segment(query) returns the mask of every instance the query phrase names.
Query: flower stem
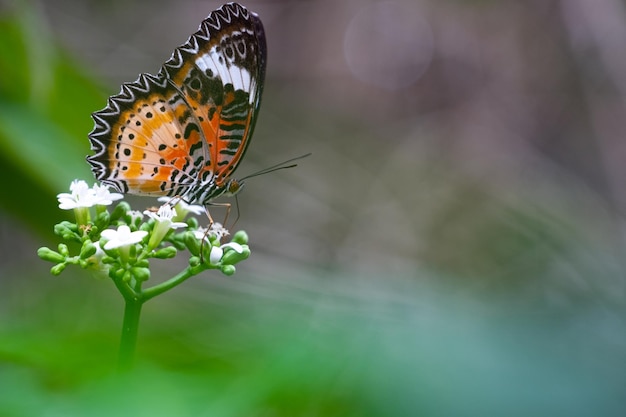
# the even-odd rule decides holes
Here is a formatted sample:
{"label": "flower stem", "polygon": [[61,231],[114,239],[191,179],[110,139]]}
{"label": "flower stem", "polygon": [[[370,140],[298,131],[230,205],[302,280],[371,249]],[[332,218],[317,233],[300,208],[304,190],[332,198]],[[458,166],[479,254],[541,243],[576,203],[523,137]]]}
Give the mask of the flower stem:
{"label": "flower stem", "polygon": [[144,300],[136,297],[127,297],[125,300],[125,306],[122,331],[119,351],[118,364],[118,370],[122,372],[129,371],[133,366],[135,350],[137,338],[139,321],[142,307]]}
{"label": "flower stem", "polygon": [[175,287],[191,277],[200,273],[209,268],[206,264],[201,264],[194,266],[189,266],[175,276],[166,281],[149,288],[142,290],[142,299],[145,301],[163,293]]}

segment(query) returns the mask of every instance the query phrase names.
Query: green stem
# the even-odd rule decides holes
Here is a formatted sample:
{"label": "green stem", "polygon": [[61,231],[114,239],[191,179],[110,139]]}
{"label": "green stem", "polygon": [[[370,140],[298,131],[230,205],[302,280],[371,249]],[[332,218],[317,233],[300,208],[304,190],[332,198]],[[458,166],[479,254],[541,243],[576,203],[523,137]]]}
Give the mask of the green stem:
{"label": "green stem", "polygon": [[123,324],[119,352],[118,365],[118,369],[123,372],[131,370],[133,364],[138,331],[138,328],[142,305],[145,300],[135,297],[130,298],[125,298],[125,306]]}
{"label": "green stem", "polygon": [[209,268],[206,264],[201,264],[194,266],[189,266],[175,276],[168,280],[149,288],[143,290],[142,295],[142,299],[145,301],[163,293],[176,286],[180,284],[189,278],[200,273]]}

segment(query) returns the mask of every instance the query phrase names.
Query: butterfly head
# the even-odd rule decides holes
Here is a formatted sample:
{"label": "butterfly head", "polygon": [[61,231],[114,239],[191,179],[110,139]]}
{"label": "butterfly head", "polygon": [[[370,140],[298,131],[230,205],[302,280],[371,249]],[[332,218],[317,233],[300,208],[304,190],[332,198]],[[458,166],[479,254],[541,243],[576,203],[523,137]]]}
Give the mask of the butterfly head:
{"label": "butterfly head", "polygon": [[224,188],[225,189],[224,194],[224,195],[229,196],[233,196],[239,193],[243,187],[245,183],[241,180],[233,179],[229,179]]}

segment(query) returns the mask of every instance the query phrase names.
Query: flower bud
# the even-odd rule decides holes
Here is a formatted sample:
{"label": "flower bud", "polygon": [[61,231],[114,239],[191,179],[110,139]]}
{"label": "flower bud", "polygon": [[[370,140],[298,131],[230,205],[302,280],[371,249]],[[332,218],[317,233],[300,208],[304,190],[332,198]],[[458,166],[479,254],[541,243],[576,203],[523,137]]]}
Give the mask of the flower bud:
{"label": "flower bud", "polygon": [[247,244],[249,240],[249,238],[246,232],[242,230],[240,230],[234,234],[231,240],[232,241],[240,244],[243,245]]}
{"label": "flower bud", "polygon": [[231,248],[227,248],[222,258],[222,263],[225,264],[232,265],[243,260],[248,258],[251,252],[246,244],[242,248],[242,252],[240,253],[235,250]]}
{"label": "flower bud", "polygon": [[51,274],[57,276],[65,269],[66,265],[65,263],[59,263],[51,268]]}
{"label": "flower bud", "polygon": [[86,259],[94,255],[97,251],[97,249],[95,245],[90,240],[86,240],[83,244],[82,249],[81,247],[80,258],[82,259]]}
{"label": "flower bud", "polygon": [[[74,238],[77,234],[78,229],[76,225],[68,221],[62,221],[54,226],[54,233],[59,236],[61,236],[65,239],[70,239]],[[65,237],[69,235],[69,238]]]}
{"label": "flower bud", "polygon": [[197,256],[198,256],[200,252],[201,242],[197,239],[193,233],[194,232],[188,232],[184,234],[184,242],[187,248],[192,255]]}
{"label": "flower bud", "polygon": [[121,201],[115,208],[112,212],[111,215],[111,220],[117,220],[123,217],[127,212],[131,210],[131,209],[130,205],[126,202],[125,201]]}
{"label": "flower bud", "polygon": [[149,260],[147,259],[143,259],[138,261],[133,265],[137,267],[149,268]]}
{"label": "flower bud", "polygon": [[95,219],[94,224],[99,228],[97,229],[103,230],[107,228],[110,223],[111,219],[111,217],[108,212],[109,211],[105,211],[100,213],[99,213]]}
{"label": "flower bud", "polygon": [[178,252],[176,248],[172,246],[168,246],[157,251],[154,255],[155,258],[162,259],[166,259],[175,257],[177,253]]}
{"label": "flower bud", "polygon": [[61,255],[65,257],[69,256],[69,250],[66,244],[60,243],[58,246],[58,251]]}
{"label": "flower bud", "polygon": [[37,253],[40,258],[46,261],[57,263],[59,263],[64,262],[66,257],[46,247],[43,247],[38,249]]}
{"label": "flower bud", "polygon": [[137,281],[147,281],[150,277],[150,270],[147,268],[138,267],[134,267],[130,269],[130,273],[134,276]]}
{"label": "flower bud", "polygon": [[236,270],[236,268],[232,265],[222,265],[221,268],[220,267],[222,273],[227,276],[231,276],[235,274]]}
{"label": "flower bud", "polygon": [[198,220],[194,217],[189,217],[191,218],[187,219],[187,223],[190,229],[197,229],[199,225],[198,222]]}

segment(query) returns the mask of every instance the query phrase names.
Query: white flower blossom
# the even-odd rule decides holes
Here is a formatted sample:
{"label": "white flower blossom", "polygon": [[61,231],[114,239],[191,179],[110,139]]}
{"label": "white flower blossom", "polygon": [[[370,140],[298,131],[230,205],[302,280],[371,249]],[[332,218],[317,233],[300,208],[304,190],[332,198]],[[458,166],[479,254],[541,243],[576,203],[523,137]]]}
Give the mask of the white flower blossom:
{"label": "white flower blossom", "polygon": [[114,201],[119,200],[123,198],[123,194],[110,192],[108,186],[102,185],[94,184],[93,189],[94,198],[95,200],[95,204],[102,205],[111,205]]}
{"label": "white flower blossom", "polygon": [[172,222],[172,220],[176,215],[176,210],[168,204],[165,204],[160,207],[156,213],[149,210],[145,210],[144,214],[151,218],[155,220],[160,224],[165,224],[168,230],[169,228],[176,229],[182,227],[188,227],[187,223],[181,222]]}
{"label": "white flower blossom", "polygon": [[229,231],[223,227],[221,223],[216,222],[211,225],[207,232],[207,228],[199,227],[197,230],[193,231],[195,237],[200,240],[213,236],[219,241],[222,237],[230,235]]}
{"label": "white flower blossom", "polygon": [[149,210],[144,211],[144,214],[156,221],[149,243],[150,250],[156,248],[171,229],[175,229],[188,226],[187,223],[181,222],[173,222],[172,219],[176,217],[176,210],[166,203],[160,207],[156,213]]}
{"label": "white flower blossom", "polygon": [[90,188],[86,182],[82,180],[73,180],[70,186],[71,193],[61,193],[56,196],[59,202],[59,209],[67,210],[91,207],[95,205],[110,205],[114,201],[123,198],[123,195],[119,193],[111,193],[108,188],[108,186],[95,184],[93,188]]}
{"label": "white flower blossom", "polygon": [[186,215],[190,212],[196,215],[199,215],[206,212],[205,207],[200,205],[195,205],[186,203],[182,198],[173,198],[165,196],[164,197],[160,197],[156,200],[165,204],[169,204],[173,201],[177,201],[175,205],[178,215],[177,219],[180,220],[184,219]]}
{"label": "white flower blossom", "polygon": [[129,227],[126,225],[120,225],[117,230],[109,229],[103,230],[100,235],[109,241],[104,245],[103,249],[107,250],[129,246],[139,242],[149,233],[145,231],[139,231],[131,232]]}
{"label": "white flower blossom", "polygon": [[92,189],[90,189],[87,183],[82,180],[73,180],[70,186],[71,193],[61,193],[56,196],[59,202],[59,208],[63,210],[70,210],[80,208],[85,208],[92,207],[96,202],[95,195]]}

